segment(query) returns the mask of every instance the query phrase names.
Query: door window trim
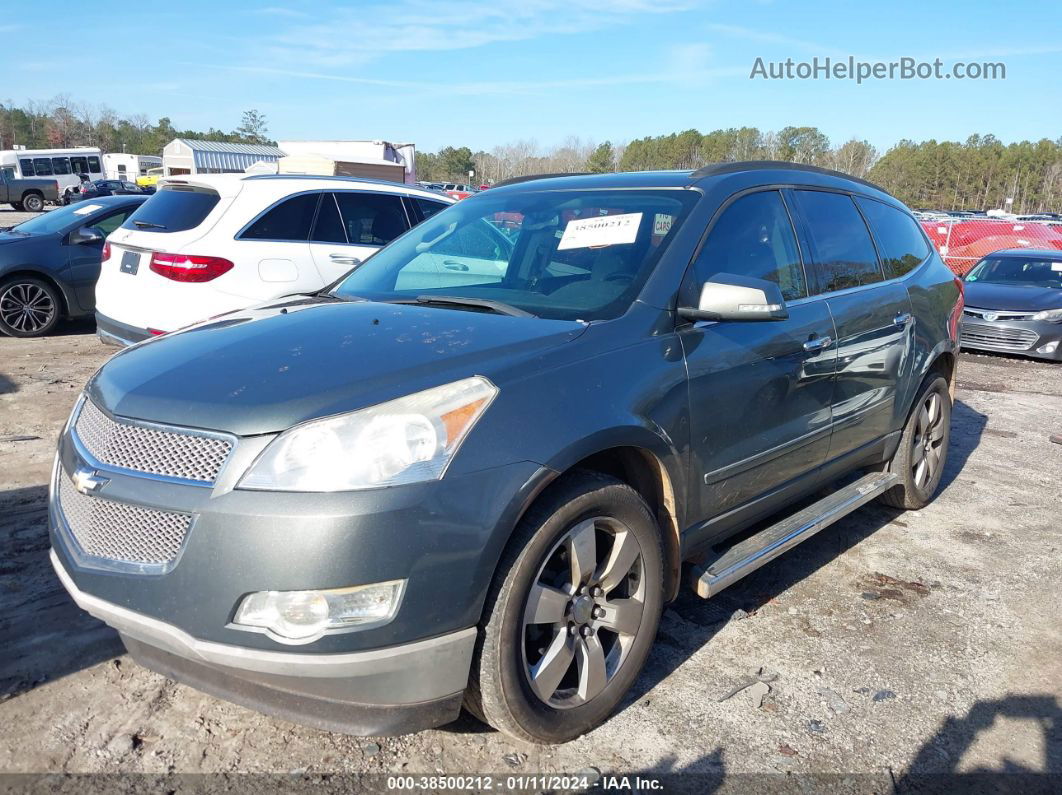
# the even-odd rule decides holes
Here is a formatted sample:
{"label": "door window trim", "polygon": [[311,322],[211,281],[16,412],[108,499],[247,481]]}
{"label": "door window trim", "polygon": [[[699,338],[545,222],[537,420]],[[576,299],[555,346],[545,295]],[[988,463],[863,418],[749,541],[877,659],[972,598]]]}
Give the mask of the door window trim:
{"label": "door window trim", "polygon": [[320,197],[315,208],[307,238],[303,241],[286,239],[243,238],[244,233],[262,217],[281,204],[291,199],[308,194],[315,194],[321,197],[326,194],[332,195],[342,220],[342,215],[338,205],[338,194],[345,193],[391,196],[398,197],[407,226],[405,232],[417,224],[412,222],[405,201],[406,195],[401,193],[358,189],[325,189],[317,188],[304,190],[288,194],[278,199],[257,214],[237,232],[233,239],[242,242],[310,243],[318,245],[336,245],[357,246],[365,248],[382,248],[382,245],[372,244],[350,243],[344,223],[344,234],[348,239],[348,243],[331,243],[312,240],[312,234],[321,206]]}

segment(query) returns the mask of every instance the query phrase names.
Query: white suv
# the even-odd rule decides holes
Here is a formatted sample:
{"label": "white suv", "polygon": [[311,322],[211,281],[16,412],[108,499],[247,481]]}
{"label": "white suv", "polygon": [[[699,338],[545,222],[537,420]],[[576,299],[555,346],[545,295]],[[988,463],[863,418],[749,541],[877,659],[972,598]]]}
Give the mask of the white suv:
{"label": "white suv", "polygon": [[336,280],[388,242],[455,200],[420,188],[381,181],[336,177],[224,174],[162,179],[157,192],[108,237],[96,289],[97,331],[103,341],[125,345],[211,317],[284,295],[318,290]]}

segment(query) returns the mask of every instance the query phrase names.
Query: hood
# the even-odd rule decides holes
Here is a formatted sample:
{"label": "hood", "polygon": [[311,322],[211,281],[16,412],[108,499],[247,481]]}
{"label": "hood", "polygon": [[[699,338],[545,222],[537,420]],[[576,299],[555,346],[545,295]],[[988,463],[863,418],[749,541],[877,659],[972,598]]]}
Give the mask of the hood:
{"label": "hood", "polygon": [[1039,311],[1047,309],[1062,308],[1062,290],[1046,287],[1020,286],[982,282],[964,282],[965,305],[971,308],[1023,311]]}
{"label": "hood", "polygon": [[280,431],[307,420],[353,410],[472,375],[491,377],[496,372],[577,337],[586,329],[582,323],[507,316],[440,308],[366,302],[338,302],[304,298],[242,311],[128,348],[108,361],[89,382],[88,391],[96,402],[116,415],[170,424],[249,435]]}

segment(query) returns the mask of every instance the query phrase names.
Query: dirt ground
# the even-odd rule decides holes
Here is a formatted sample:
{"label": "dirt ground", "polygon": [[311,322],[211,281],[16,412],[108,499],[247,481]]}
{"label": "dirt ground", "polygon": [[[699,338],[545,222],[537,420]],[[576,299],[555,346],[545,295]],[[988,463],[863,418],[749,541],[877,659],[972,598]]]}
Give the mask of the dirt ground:
{"label": "dirt ground", "polygon": [[[562,747],[542,748],[513,741],[464,716],[452,726],[399,738],[355,738],[303,728],[214,699],[140,668],[125,656],[114,632],[75,608],[47,563],[46,484],[56,438],[83,383],[109,355],[84,322],[43,340],[0,340],[0,771],[69,773],[98,771],[159,773],[260,772],[315,776],[353,772],[522,774],[594,769],[612,773],[732,775],[744,773],[847,774],[857,791],[889,789],[906,776],[959,771],[1062,772],[1062,526],[1059,522],[1062,446],[1048,440],[1062,431],[1062,366],[1001,357],[962,356],[950,455],[940,496],[928,508],[907,514],[873,504],[857,512],[708,602],[686,593],[666,610],[651,661],[623,709],[600,729]],[[750,688],[720,700],[755,672],[771,687],[758,707]]]}

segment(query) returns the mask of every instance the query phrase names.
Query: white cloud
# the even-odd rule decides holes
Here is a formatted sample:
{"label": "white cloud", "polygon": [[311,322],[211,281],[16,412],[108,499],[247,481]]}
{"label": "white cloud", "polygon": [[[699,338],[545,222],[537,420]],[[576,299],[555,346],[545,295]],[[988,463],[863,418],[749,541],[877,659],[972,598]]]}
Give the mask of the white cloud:
{"label": "white cloud", "polygon": [[375,3],[327,11],[319,22],[289,25],[265,41],[266,52],[271,60],[279,59],[301,65],[333,67],[363,63],[386,53],[413,51],[455,53],[495,43],[529,40],[548,35],[562,35],[592,32],[631,22],[639,16],[677,13],[689,8],[689,3],[682,0],[617,0],[598,6],[575,4],[567,0],[526,0],[520,3],[500,3],[495,0],[475,0],[459,3],[442,3],[431,0],[400,0],[389,3]]}

